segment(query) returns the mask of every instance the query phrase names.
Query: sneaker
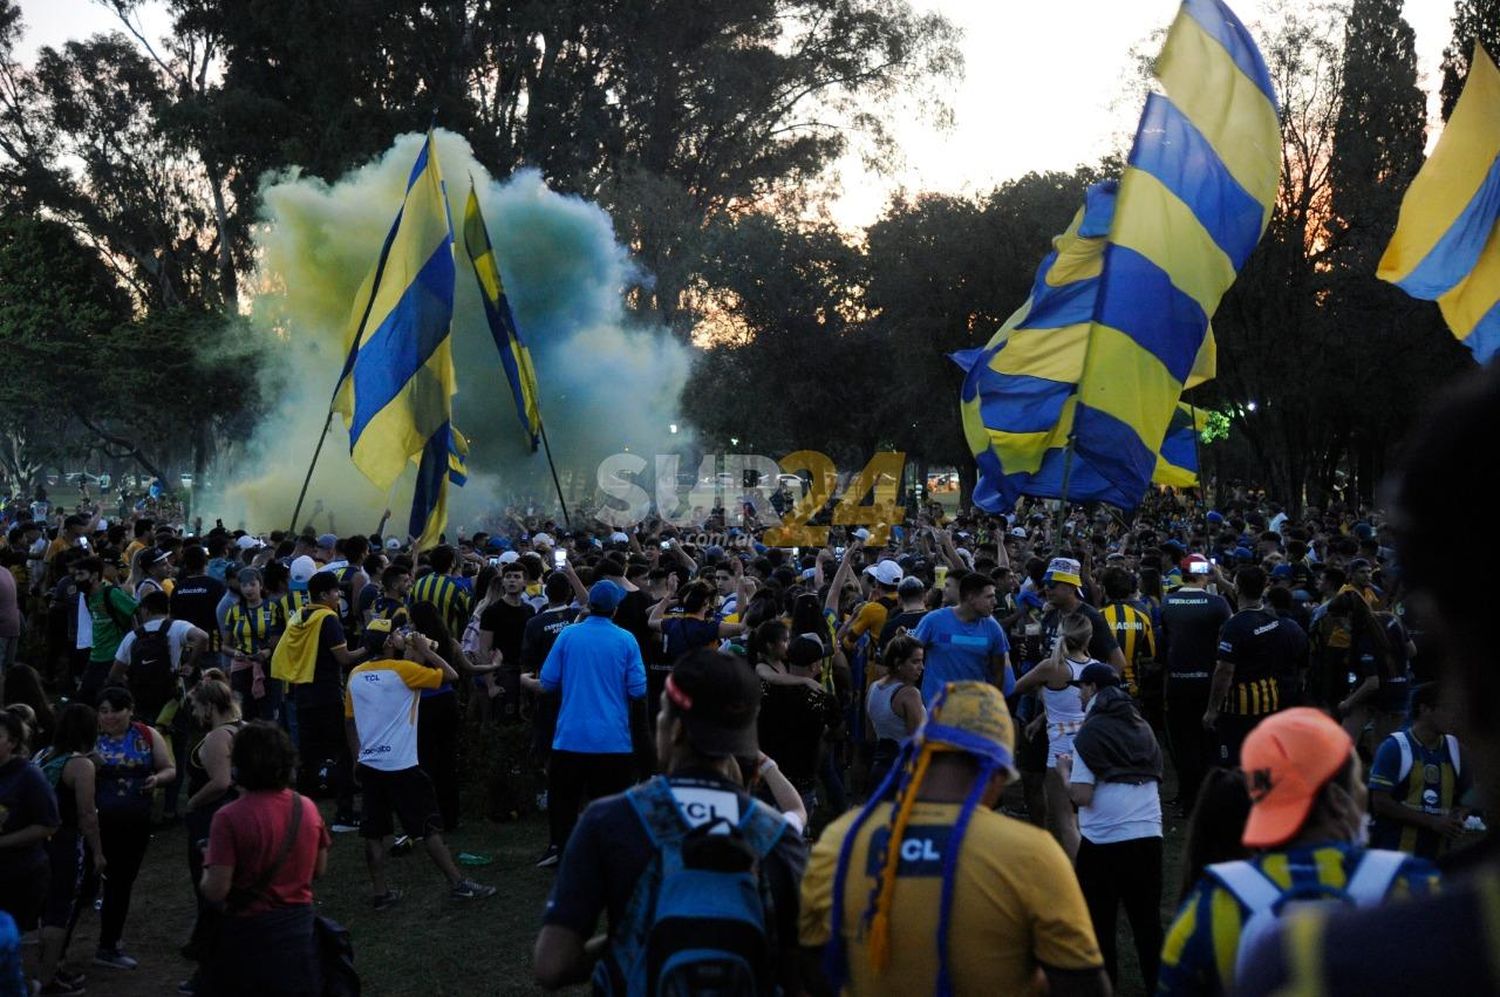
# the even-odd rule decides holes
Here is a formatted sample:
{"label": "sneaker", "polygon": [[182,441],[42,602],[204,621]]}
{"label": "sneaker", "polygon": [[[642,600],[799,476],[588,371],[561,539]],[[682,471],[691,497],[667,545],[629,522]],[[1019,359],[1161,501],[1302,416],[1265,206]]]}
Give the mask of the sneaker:
{"label": "sneaker", "polygon": [[406,835],[402,835],[395,838],[390,848],[389,853],[392,857],[401,857],[409,855],[413,852],[414,844],[410,836]]}
{"label": "sneaker", "polygon": [[549,845],[545,852],[535,864],[535,868],[550,868],[555,867],[559,864],[561,852],[559,848],[555,845]]}
{"label": "sneaker", "polygon": [[94,960],[95,964],[123,970],[135,970],[139,964],[137,960],[116,947],[115,949],[105,949],[101,948],[96,951]]}
{"label": "sneaker", "polygon": [[452,886],[450,893],[454,899],[483,899],[494,895],[497,891],[497,887],[481,884],[469,879],[463,879]]}
{"label": "sneaker", "polygon": [[359,831],[359,817],[356,815],[336,815],[330,827],[330,831],[334,833],[347,833]]}
{"label": "sneaker", "polygon": [[41,995],[80,995],[85,993],[85,989],[81,983],[75,983],[64,980],[60,974],[50,982],[43,985],[35,992]]}
{"label": "sneaker", "polygon": [[372,906],[377,912],[387,910],[399,903],[403,896],[402,891],[393,888],[388,890],[383,894],[372,898]]}

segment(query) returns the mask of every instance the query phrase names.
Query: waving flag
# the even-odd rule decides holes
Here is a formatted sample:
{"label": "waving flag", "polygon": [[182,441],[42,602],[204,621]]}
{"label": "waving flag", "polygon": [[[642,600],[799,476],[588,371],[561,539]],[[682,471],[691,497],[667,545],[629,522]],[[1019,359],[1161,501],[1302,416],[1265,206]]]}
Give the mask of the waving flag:
{"label": "waving flag", "polygon": [[[1117,184],[1112,181],[1090,187],[1084,205],[1040,265],[1030,296],[983,348],[957,352],[951,358],[966,371],[960,402],[966,436],[980,472],[973,502],[991,513],[1011,509],[1020,495],[1059,498],[1065,494],[1074,501],[1106,501],[1123,508],[1133,507],[1140,498],[1118,488],[1085,459],[1067,454],[1092,317],[1100,283],[1107,234],[1114,216]],[[1186,488],[1196,484],[1197,461],[1190,417],[1175,420],[1162,444],[1156,481]],[[1212,348],[1203,352],[1211,364]]]}
{"label": "waving flag", "polygon": [[1077,456],[1110,483],[1127,508],[1134,506],[1147,489],[1157,465],[1157,455],[1184,388],[1213,375],[1211,317],[1262,234],[1272,212],[1278,184],[1281,155],[1277,100],[1266,67],[1249,33],[1221,0],[1184,0],[1155,66],[1164,93],[1149,96],[1121,184],[1108,234],[1071,439]]}
{"label": "waving flag", "polygon": [[518,415],[528,435],[531,449],[534,453],[539,445],[541,428],[536,377],[529,351],[521,337],[508,301],[495,256],[480,208],[472,182],[466,205],[463,230],[465,246],[479,284],[489,327],[499,352],[505,373],[515,399]]}
{"label": "waving flag", "polygon": [[410,172],[404,203],[387,236],[375,266],[356,298],[348,356],[335,392],[333,408],[343,414],[349,429],[351,461],[381,490],[389,489],[414,454],[439,446],[446,469],[452,396],[455,392],[450,333],[456,272],[453,256],[453,232],[435,149],[430,132]]}
{"label": "waving flag", "polygon": [[1376,275],[1419,299],[1436,300],[1452,332],[1483,364],[1500,353],[1500,246],[1497,242],[1497,222],[1500,218],[1500,72],[1482,47],[1476,46],[1465,88],[1432,154],[1413,181],[1403,201],[1396,231],[1380,262]]}

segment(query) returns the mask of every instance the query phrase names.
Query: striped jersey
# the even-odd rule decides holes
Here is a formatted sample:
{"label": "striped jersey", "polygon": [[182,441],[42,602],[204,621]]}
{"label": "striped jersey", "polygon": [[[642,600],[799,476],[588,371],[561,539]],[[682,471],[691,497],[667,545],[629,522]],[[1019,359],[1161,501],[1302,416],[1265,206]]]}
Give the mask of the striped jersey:
{"label": "striped jersey", "polygon": [[459,634],[463,632],[471,612],[470,594],[450,575],[430,572],[413,582],[407,598],[408,607],[421,602],[429,602],[435,606],[451,633]]}
{"label": "striped jersey", "polygon": [[1155,632],[1149,615],[1135,605],[1122,601],[1108,602],[1101,608],[1101,613],[1112,632],[1125,660],[1124,680],[1128,692],[1133,696],[1139,696],[1140,665],[1155,658]]}
{"label": "striped jersey", "polygon": [[[1378,747],[1368,775],[1368,785],[1371,792],[1388,792],[1394,801],[1416,814],[1445,816],[1460,804],[1472,781],[1472,774],[1464,770],[1457,739],[1451,736],[1440,736],[1435,747],[1424,746],[1408,729],[1389,735]],[[1438,832],[1374,814],[1370,839],[1375,846],[1400,850],[1435,861],[1449,850],[1450,842]]]}
{"label": "striped jersey", "polygon": [[234,604],[226,613],[224,627],[230,649],[246,655],[253,655],[260,651],[269,649],[273,639],[280,631],[278,624],[278,607],[270,601],[263,601],[257,606],[252,608],[241,602]]}

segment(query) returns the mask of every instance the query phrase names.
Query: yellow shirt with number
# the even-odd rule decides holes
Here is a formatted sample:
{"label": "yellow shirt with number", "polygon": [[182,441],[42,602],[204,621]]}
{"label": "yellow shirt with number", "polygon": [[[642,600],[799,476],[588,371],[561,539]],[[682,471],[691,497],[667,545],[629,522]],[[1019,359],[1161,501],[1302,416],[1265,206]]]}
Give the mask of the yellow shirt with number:
{"label": "yellow shirt with number", "polygon": [[[974,812],[958,858],[948,943],[953,987],[956,994],[1019,994],[1039,992],[1041,964],[1068,971],[1101,968],[1102,958],[1076,877],[1065,854],[1050,833],[981,807]],[[891,917],[889,966],[877,975],[869,958],[862,925],[875,882],[869,853],[872,836],[880,849],[888,839],[892,805],[881,804],[863,827],[854,848],[845,885],[843,924],[850,976],[845,993],[910,995],[931,993],[939,977],[937,934],[941,905],[943,856],[960,804],[917,803],[904,836]],[[830,940],[832,891],[839,852],[858,811],[850,811],[827,828],[814,847],[802,882],[799,936],[802,946],[822,946]]]}

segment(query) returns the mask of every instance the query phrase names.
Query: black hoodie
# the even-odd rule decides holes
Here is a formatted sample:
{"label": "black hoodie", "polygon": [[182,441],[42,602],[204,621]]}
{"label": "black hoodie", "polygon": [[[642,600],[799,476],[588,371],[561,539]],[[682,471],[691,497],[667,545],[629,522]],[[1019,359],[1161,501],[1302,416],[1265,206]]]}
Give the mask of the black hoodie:
{"label": "black hoodie", "polygon": [[1162,753],[1154,733],[1127,692],[1119,687],[1104,687],[1099,690],[1090,706],[1087,716],[1074,738],[1074,751],[1094,774],[1098,783],[1113,782],[1140,784],[1150,781],[1160,782],[1163,775]]}

